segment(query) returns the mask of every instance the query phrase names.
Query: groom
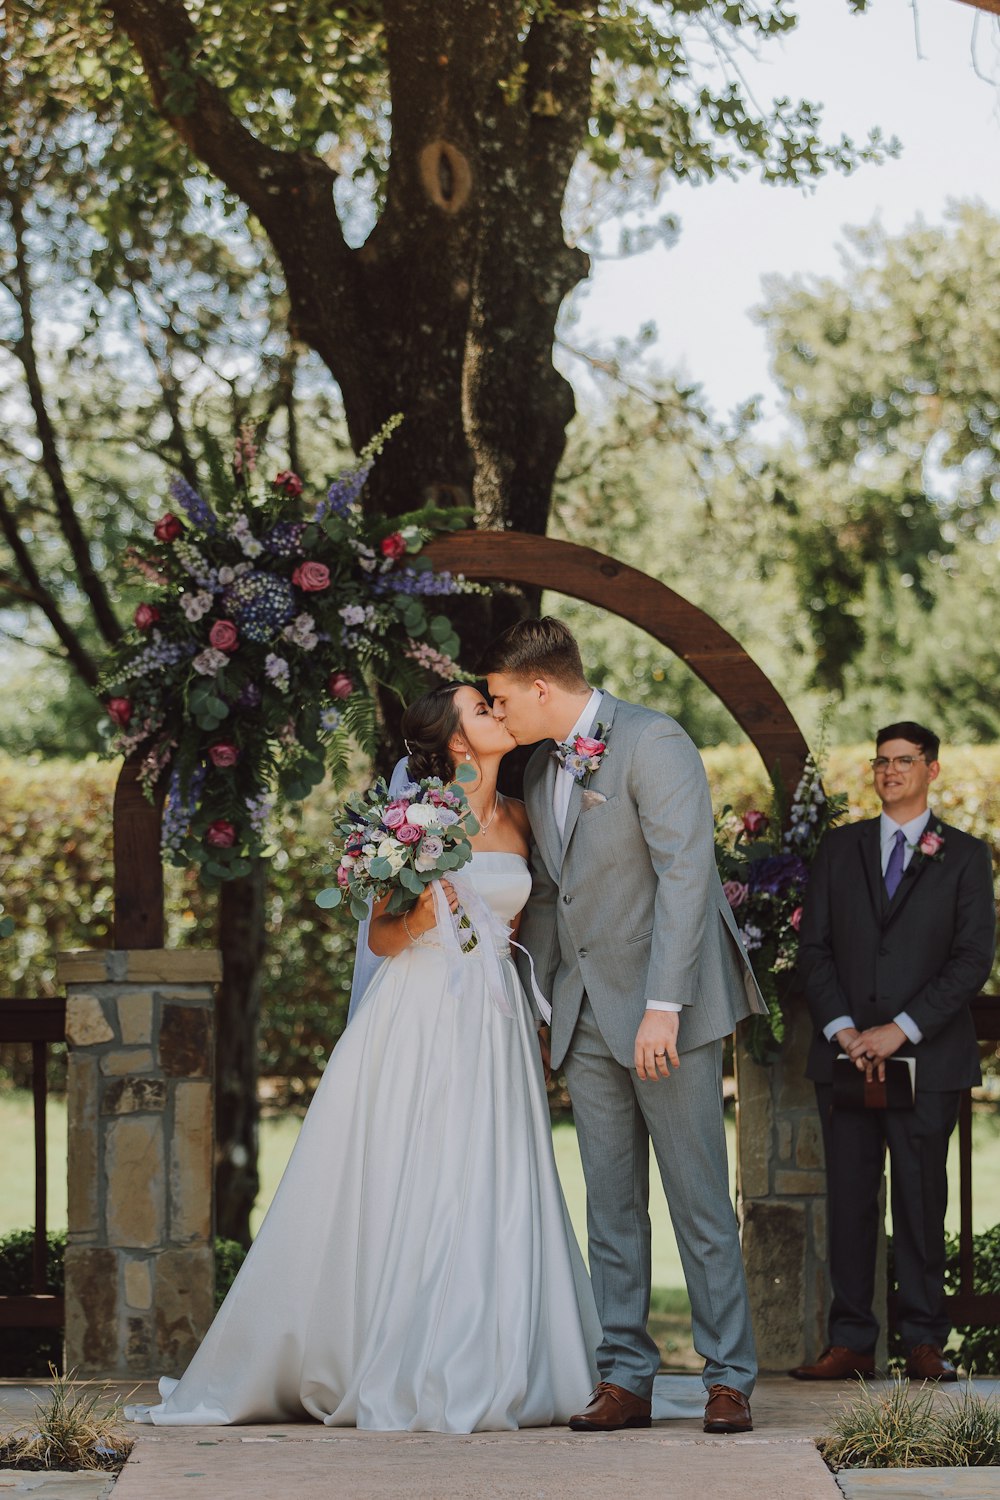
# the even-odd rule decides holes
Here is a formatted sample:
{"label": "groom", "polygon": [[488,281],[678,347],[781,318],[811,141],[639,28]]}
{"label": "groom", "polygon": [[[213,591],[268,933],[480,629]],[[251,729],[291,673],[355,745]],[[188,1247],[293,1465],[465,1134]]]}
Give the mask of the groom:
{"label": "groom", "polygon": [[534,838],[531,893],[519,937],[535,960],[541,985],[552,1000],[551,1061],[563,1068],[572,1101],[587,1188],[590,1269],[604,1336],[596,1357],[601,1379],[586,1409],[569,1422],[579,1432],[649,1426],[658,1351],[646,1328],[650,1297],[649,1142],[653,1144],[678,1244],[691,1303],[694,1345],[705,1360],[706,1432],[752,1431],[749,1397],[756,1377],[756,1359],[738,1230],[729,1190],[722,1098],[722,1041],[744,1015],[765,1010],[714,867],[712,810],[704,769],[692,741],[674,720],[589,688],[576,641],[561,621],[547,618],[518,622],[494,641],[481,664],[497,715],[520,744],[542,741],[525,769],[525,800]]}

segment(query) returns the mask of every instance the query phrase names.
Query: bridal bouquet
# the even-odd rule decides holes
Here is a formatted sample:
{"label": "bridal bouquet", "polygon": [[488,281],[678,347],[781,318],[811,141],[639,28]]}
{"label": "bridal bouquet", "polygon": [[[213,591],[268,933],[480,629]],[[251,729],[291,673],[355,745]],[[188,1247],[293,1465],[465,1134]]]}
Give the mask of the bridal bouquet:
{"label": "bridal bouquet", "polygon": [[[480,830],[463,792],[453,785],[447,786],[437,777],[406,785],[394,798],[383,780],[376,781],[367,791],[348,797],[338,828],[344,839],[333,847],[338,858],[335,884],[321,891],[315,899],[320,907],[329,910],[348,900],[354,917],[361,922],[367,915],[369,898],[375,901],[389,895],[387,913],[398,914],[411,907],[427,885],[465,866],[473,855],[469,837]],[[475,772],[463,765],[458,772],[458,781],[473,779]],[[458,926],[470,927],[467,917]]]}

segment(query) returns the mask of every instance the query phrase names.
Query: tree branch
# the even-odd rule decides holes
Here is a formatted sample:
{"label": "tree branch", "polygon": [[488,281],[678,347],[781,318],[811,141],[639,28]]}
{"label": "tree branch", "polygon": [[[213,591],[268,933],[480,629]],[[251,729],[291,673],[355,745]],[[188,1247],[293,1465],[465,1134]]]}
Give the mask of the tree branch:
{"label": "tree branch", "polygon": [[0,485],[0,528],[18,566],[23,582],[18,592],[35,604],[48,621],[64,648],[68,659],[86,685],[92,689],[96,688],[98,677],[97,667],[79,637],[64,616],[55,597],[42,580],[27,547],[19,533],[14,514],[4,490]]}

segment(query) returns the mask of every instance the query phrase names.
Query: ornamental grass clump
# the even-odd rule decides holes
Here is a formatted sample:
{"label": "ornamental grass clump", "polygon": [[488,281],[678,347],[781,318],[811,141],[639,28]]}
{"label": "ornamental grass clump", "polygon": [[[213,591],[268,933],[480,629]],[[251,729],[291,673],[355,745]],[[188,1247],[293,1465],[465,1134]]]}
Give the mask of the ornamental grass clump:
{"label": "ornamental grass clump", "polygon": [[62,1376],[50,1365],[52,1383],[48,1390],[48,1401],[37,1404],[33,1424],[15,1430],[0,1447],[0,1467],[40,1470],[99,1470],[115,1472],[123,1467],[133,1446],[133,1440],[125,1436],[121,1424],[122,1398],[111,1396],[108,1388],[74,1387],[72,1373]]}
{"label": "ornamental grass clump", "polygon": [[938,1467],[979,1467],[1000,1465],[1000,1405],[994,1395],[980,1396],[969,1381],[959,1396],[937,1394],[930,1383],[914,1388],[906,1378],[897,1374],[888,1389],[877,1389],[861,1381],[857,1397],[846,1406],[835,1421],[833,1434],[819,1441],[820,1452],[833,1470]]}

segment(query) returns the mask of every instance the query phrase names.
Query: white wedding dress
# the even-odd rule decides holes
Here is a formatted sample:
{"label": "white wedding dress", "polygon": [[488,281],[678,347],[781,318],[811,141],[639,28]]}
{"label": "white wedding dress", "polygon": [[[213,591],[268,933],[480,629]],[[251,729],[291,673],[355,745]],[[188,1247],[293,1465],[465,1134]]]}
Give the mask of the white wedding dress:
{"label": "white wedding dress", "polygon": [[[483,953],[463,955],[460,983],[449,982],[447,961],[433,930],[381,967],[328,1063],[274,1200],[228,1296],[183,1378],[160,1380],[161,1405],[125,1408],[129,1420],[168,1425],[207,1425],[315,1419],[330,1425],[374,1429],[468,1433],[561,1423],[584,1406],[597,1377],[593,1354],[601,1336],[591,1289],[558,1182],[534,1020],[508,951],[501,950],[500,967],[512,1015],[504,1015],[488,991]],[[525,859],[514,853],[481,852],[462,873],[505,924],[522,908],[531,886]]]}

